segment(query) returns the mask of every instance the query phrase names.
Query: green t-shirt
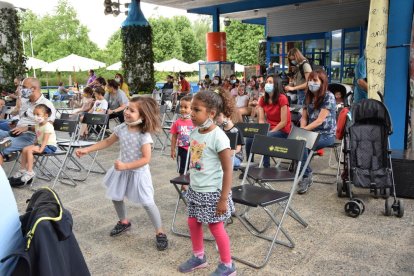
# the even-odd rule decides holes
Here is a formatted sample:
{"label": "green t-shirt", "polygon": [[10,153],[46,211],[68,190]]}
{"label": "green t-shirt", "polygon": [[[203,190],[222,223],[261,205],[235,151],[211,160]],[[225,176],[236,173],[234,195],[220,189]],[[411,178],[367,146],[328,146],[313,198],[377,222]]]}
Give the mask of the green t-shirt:
{"label": "green t-shirt", "polygon": [[213,130],[205,134],[199,133],[198,128],[194,129],[190,135],[190,183],[192,189],[197,192],[215,192],[222,189],[223,172],[218,153],[230,147],[230,143],[226,134],[219,127],[215,127]]}

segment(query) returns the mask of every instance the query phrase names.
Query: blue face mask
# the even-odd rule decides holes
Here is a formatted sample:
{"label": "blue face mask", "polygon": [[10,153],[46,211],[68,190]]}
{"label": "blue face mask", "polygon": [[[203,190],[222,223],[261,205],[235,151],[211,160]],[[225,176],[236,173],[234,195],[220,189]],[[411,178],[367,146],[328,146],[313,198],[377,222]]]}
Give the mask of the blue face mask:
{"label": "blue face mask", "polygon": [[313,93],[317,93],[315,92],[319,91],[320,87],[320,84],[315,82],[309,81],[308,84],[309,90]]}
{"label": "blue face mask", "polygon": [[231,84],[235,84],[236,82],[236,80],[230,80]]}
{"label": "blue face mask", "polygon": [[265,92],[269,94],[273,92],[274,86],[274,84],[268,83],[266,83],[265,86]]}
{"label": "blue face mask", "polygon": [[29,88],[22,88],[21,90],[21,94],[23,98],[29,98],[32,93],[32,90]]}

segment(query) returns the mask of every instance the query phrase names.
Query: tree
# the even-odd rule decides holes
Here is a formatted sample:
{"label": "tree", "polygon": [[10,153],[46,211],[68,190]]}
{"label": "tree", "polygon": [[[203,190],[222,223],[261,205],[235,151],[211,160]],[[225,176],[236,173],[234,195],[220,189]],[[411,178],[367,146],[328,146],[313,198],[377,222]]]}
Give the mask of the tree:
{"label": "tree", "polygon": [[154,61],[159,62],[173,58],[182,59],[182,52],[180,39],[175,30],[172,19],[161,17],[157,19],[150,18],[149,22],[152,28],[153,40]]}
{"label": "tree", "polygon": [[43,17],[38,17],[30,11],[25,12],[22,16],[21,32],[23,32],[25,41],[30,41],[29,34],[32,33],[33,44],[33,48],[35,56],[46,61],[53,61],[73,53],[82,56],[93,58],[99,50],[98,46],[89,39],[88,34],[88,30],[86,26],[80,24],[75,9],[69,4],[67,0],[59,0],[54,15],[47,15]]}
{"label": "tree", "polygon": [[192,24],[192,31],[193,29],[195,35],[195,39],[199,42],[200,48],[201,50],[199,55],[199,59],[205,60],[206,58],[206,34],[211,31],[211,18],[209,17],[202,17],[202,18],[196,21]]}
{"label": "tree", "polygon": [[192,29],[188,27],[184,27],[179,34],[180,34],[182,53],[183,62],[184,61],[188,63],[192,63],[202,58],[203,59],[201,46],[199,42],[196,38],[194,33]]}
{"label": "tree", "polygon": [[230,25],[225,28],[227,40],[227,59],[244,65],[254,65],[259,63],[258,56],[259,46],[259,42],[264,36],[264,28],[265,27],[251,24],[245,24],[235,20],[230,23]]}

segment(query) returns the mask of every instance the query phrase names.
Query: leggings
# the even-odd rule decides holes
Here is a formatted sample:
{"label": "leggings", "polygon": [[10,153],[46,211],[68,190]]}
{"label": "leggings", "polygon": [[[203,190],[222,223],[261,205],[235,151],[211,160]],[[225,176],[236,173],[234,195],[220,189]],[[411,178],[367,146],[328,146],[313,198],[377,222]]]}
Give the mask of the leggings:
{"label": "leggings", "polygon": [[[231,263],[230,242],[227,232],[225,230],[223,222],[214,223],[208,224],[209,229],[214,237],[217,244],[221,262],[225,264]],[[203,232],[202,223],[198,222],[196,218],[193,217],[189,217],[188,220],[193,250],[194,256],[199,256],[200,254],[204,254],[204,247]]]}
{"label": "leggings", "polygon": [[[151,205],[145,205],[143,206],[147,213],[155,229],[156,230],[160,229],[162,225],[160,214],[158,208],[155,204]],[[123,220],[126,219],[127,211],[126,213],[126,208],[124,202],[125,201],[113,201],[114,206],[118,216],[119,220]]]}

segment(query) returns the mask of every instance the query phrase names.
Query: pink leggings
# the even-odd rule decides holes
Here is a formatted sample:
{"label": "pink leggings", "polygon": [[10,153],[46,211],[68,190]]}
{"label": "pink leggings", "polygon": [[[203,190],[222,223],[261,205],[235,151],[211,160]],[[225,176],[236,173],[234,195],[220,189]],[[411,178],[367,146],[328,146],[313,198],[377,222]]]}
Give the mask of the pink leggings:
{"label": "pink leggings", "polygon": [[[225,230],[223,221],[216,223],[208,224],[209,228],[211,232],[214,237],[217,244],[220,257],[222,263],[226,264],[230,264],[231,262],[230,245],[230,241],[226,231]],[[194,255],[204,254],[204,247],[203,232],[202,223],[198,222],[196,218],[190,217],[189,216],[188,220],[193,250]]]}

